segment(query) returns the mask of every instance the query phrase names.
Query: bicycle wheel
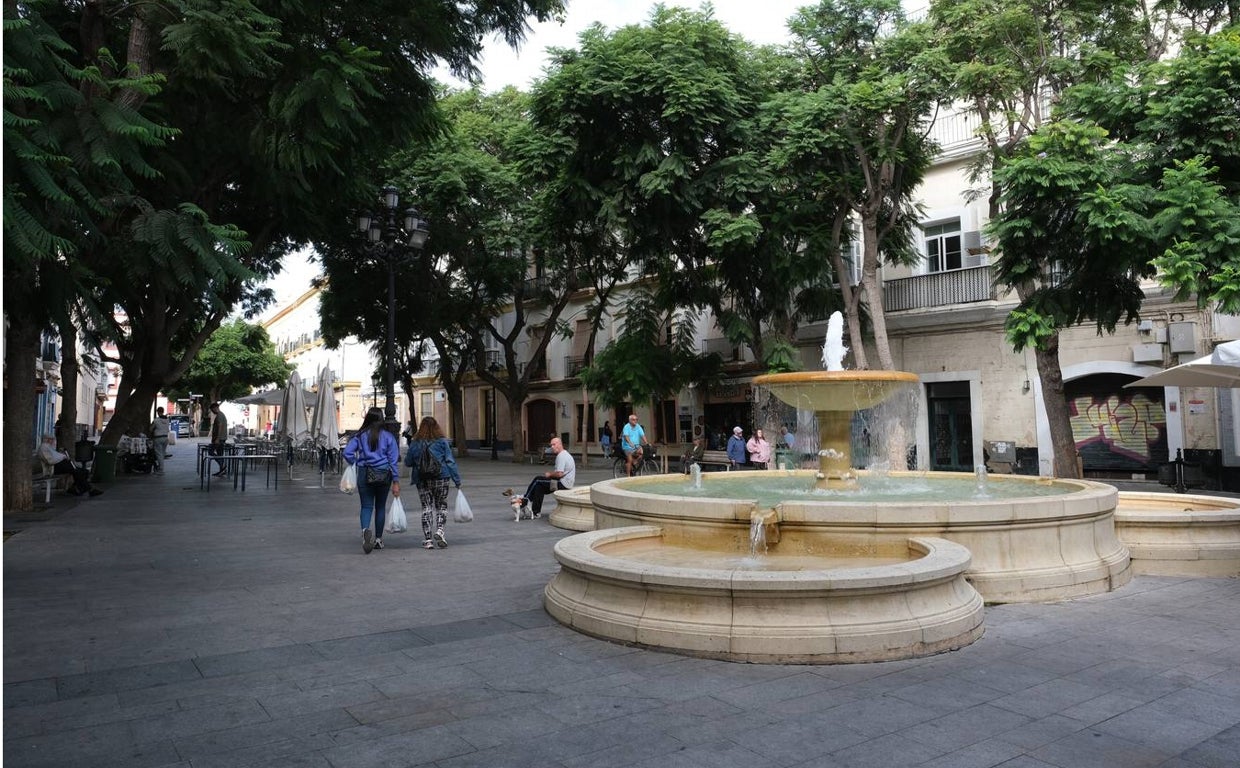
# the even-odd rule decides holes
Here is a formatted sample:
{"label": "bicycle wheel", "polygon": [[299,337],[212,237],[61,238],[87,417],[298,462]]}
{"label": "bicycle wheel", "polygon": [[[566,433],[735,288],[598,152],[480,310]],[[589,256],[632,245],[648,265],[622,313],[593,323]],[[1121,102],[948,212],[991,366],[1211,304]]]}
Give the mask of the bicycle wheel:
{"label": "bicycle wheel", "polygon": [[626,462],[624,458],[618,458],[613,463],[613,477],[618,478],[627,477]]}
{"label": "bicycle wheel", "polygon": [[660,466],[654,459],[648,458],[642,462],[640,469],[640,474],[645,475],[656,475],[661,474]]}

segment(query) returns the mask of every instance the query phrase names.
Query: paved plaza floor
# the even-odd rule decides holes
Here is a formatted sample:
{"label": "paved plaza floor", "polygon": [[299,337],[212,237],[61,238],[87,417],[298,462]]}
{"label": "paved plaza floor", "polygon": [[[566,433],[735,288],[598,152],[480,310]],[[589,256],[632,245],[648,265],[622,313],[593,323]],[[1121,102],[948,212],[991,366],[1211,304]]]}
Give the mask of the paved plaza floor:
{"label": "paved plaza floor", "polygon": [[[425,551],[416,532],[385,536],[386,550],[362,554],[356,497],[319,487],[317,473],[301,467],[276,490],[251,476],[245,493],[217,483],[208,494],[197,489],[192,442],[182,440],[162,477],[120,476],[95,500],[57,496],[50,511],[5,520],[4,567],[4,766],[156,768],[487,766],[522,768],[766,768],[770,766],[1084,768],[1219,768],[1240,766],[1240,580],[1138,577],[1112,594],[1056,604],[989,606],[982,639],[960,651],[900,662],[828,666],[734,664],[633,648],[587,637],[556,624],[542,609],[542,589],[556,570],[551,547],[566,534],[545,520],[514,522],[500,490],[524,485],[538,468],[471,457],[461,467],[476,522],[447,526],[448,549]],[[607,476],[598,466],[579,471],[580,482]]]}

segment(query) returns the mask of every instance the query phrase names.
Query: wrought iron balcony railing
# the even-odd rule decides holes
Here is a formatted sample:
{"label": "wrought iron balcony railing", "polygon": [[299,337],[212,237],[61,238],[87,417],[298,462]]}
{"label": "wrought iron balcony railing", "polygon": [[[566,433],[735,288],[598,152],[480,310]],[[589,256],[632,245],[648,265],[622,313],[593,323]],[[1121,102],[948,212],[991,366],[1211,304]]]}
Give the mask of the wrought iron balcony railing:
{"label": "wrought iron balcony railing", "polygon": [[884,310],[889,312],[995,300],[996,294],[990,266],[980,266],[885,281],[883,287],[883,297]]}

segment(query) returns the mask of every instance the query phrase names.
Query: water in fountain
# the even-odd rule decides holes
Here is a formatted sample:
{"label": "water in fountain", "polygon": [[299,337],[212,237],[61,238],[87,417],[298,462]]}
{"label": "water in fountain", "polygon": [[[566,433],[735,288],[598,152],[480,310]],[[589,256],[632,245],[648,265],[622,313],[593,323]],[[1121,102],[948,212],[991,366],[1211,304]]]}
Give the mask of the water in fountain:
{"label": "water in fountain", "polygon": [[974,496],[977,498],[991,498],[988,488],[988,473],[985,465],[980,464],[975,467],[976,489]]}
{"label": "water in fountain", "polygon": [[750,555],[755,556],[766,553],[767,547],[765,526],[763,518],[759,515],[754,515],[751,519],[751,523],[749,536],[750,546]]}
{"label": "water in fountain", "polygon": [[842,314],[836,311],[829,317],[826,336],[822,353],[823,368],[828,371],[843,371],[843,358],[849,349],[842,344],[843,322]]}
{"label": "water in fountain", "polygon": [[696,463],[690,466],[691,487],[695,490],[702,490],[702,473],[701,466]]}

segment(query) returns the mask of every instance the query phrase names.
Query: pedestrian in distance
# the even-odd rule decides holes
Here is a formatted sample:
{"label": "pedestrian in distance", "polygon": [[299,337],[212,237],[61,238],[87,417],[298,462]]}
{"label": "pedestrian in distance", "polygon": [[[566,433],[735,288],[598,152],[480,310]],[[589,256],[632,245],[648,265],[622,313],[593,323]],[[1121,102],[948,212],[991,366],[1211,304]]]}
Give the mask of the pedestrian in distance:
{"label": "pedestrian in distance", "polygon": [[746,451],[746,443],[743,436],[743,429],[739,426],[734,426],[732,436],[727,440],[726,452],[733,470],[738,469],[746,464],[748,459]]}
{"label": "pedestrian in distance", "polygon": [[[575,484],[575,461],[571,454],[564,448],[562,440],[558,437],[553,437],[550,441],[550,448],[555,458],[555,465],[552,470],[533,477],[523,496],[513,497],[513,503],[522,506],[528,503],[534,519],[540,518],[543,499],[548,492],[571,489]],[[504,496],[512,496],[512,488],[504,492]]]}
{"label": "pedestrian in distance", "polygon": [[[382,538],[385,522],[385,507],[389,491],[395,497],[400,497],[399,472],[400,451],[396,437],[384,428],[384,415],[380,408],[369,408],[360,428],[347,444],[343,453],[345,460],[356,468],[363,552],[369,554],[372,550],[384,548]],[[373,532],[371,528],[372,515],[374,522]]]}
{"label": "pedestrian in distance", "polygon": [[155,467],[153,472],[158,475],[164,475],[164,463],[170,428],[170,421],[166,418],[164,408],[158,407],[150,428]]}
{"label": "pedestrian in distance", "polygon": [[[210,456],[223,457],[225,450],[225,446],[228,436],[228,426],[227,419],[221,411],[219,402],[212,402],[208,408],[214,417],[210,429],[210,441],[208,452]],[[227,466],[222,459],[216,459],[220,469],[213,476],[220,477],[227,475]]]}
{"label": "pedestrian in distance", "polygon": [[746,444],[746,449],[750,455],[750,460],[755,467],[759,469],[767,469],[772,455],[772,447],[769,441],[765,439],[763,429],[757,428],[752,436]]}
{"label": "pedestrian in distance", "polygon": [[461,489],[461,476],[450,444],[435,418],[426,415],[421,421],[417,431],[412,437],[405,458],[405,464],[412,468],[412,481],[417,487],[422,510],[421,523],[424,539],[422,547],[426,549],[445,548],[447,544],[446,535],[448,482],[452,481],[457,489]]}
{"label": "pedestrian in distance", "polygon": [[600,431],[600,444],[605,458],[611,457],[611,453],[614,435],[609,421],[605,421]]}
{"label": "pedestrian in distance", "polygon": [[705,438],[701,436],[694,438],[691,445],[686,451],[682,459],[682,473],[688,475],[693,464],[699,464],[703,459],[705,448]]}
{"label": "pedestrian in distance", "polygon": [[628,422],[621,431],[620,446],[626,456],[626,475],[632,478],[634,466],[640,466],[643,456],[644,446],[648,445],[644,430],[639,423],[638,417],[635,413],[629,415]]}
{"label": "pedestrian in distance", "polygon": [[781,427],[781,438],[785,446],[790,450],[794,449],[795,445],[795,434],[789,431],[787,427]]}
{"label": "pedestrian in distance", "polygon": [[75,464],[67,454],[57,450],[55,446],[55,437],[51,434],[44,434],[37,452],[42,462],[52,467],[54,475],[68,474],[73,476],[74,486],[68,491],[72,495],[79,496],[87,494],[92,497],[100,495],[104,492],[93,487],[89,481],[89,473],[86,469]]}

